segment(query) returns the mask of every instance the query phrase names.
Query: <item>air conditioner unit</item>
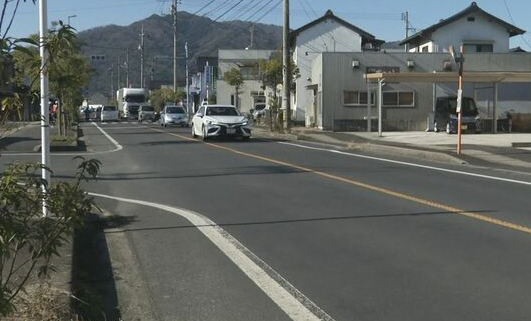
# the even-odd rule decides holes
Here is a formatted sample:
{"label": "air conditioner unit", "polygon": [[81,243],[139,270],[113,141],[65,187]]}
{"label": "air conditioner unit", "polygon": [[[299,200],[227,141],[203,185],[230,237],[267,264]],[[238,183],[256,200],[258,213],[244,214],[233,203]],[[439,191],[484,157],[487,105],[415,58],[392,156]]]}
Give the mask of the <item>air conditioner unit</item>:
{"label": "air conditioner unit", "polygon": [[415,62],[411,60],[407,60],[407,63],[406,64],[408,68],[413,68],[415,66]]}
{"label": "air conditioner unit", "polygon": [[360,61],[358,60],[353,60],[352,63],[352,67],[355,68],[359,68],[360,66]]}

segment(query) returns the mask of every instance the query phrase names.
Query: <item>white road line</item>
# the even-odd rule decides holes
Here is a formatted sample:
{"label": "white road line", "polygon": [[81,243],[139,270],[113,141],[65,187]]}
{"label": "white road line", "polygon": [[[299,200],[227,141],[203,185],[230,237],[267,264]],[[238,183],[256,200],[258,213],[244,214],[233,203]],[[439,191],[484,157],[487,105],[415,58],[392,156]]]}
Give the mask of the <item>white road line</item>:
{"label": "white road line", "polygon": [[92,196],[104,198],[156,208],[178,215],[186,219],[192,224],[212,242],[217,247],[276,304],[293,320],[299,321],[322,320],[333,321],[333,319],[311,301],[280,275],[222,228],[206,217],[198,213],[178,208],[145,201],[112,196],[95,193],[87,193]]}
{"label": "white road line", "polygon": [[93,122],[92,124],[97,127],[100,131],[100,132],[104,134],[106,138],[110,140],[115,146],[116,147],[114,151],[118,151],[123,149],[123,147],[113,138],[100,127],[96,124],[98,123]]}
{"label": "white road line", "polygon": [[[115,147],[113,150],[105,151],[92,152],[68,153],[61,153],[63,152],[55,153],[51,153],[52,156],[82,156],[95,155],[111,153],[119,151],[123,149],[123,146],[121,145],[113,138],[101,128],[94,122],[91,123],[99,130]],[[39,156],[40,158],[41,153],[3,153],[0,155],[8,157],[27,156]]]}
{"label": "white road line", "polygon": [[383,162],[391,163],[414,167],[427,169],[444,172],[487,179],[506,182],[511,183],[524,185],[531,186],[531,182],[518,180],[499,177],[480,174],[472,173],[468,172],[437,167],[418,164],[387,159],[346,152],[341,151],[333,149],[321,148],[308,146],[300,144],[285,142],[277,142],[280,144],[292,146],[307,149],[327,152],[339,154],[359,158],[375,160]]}

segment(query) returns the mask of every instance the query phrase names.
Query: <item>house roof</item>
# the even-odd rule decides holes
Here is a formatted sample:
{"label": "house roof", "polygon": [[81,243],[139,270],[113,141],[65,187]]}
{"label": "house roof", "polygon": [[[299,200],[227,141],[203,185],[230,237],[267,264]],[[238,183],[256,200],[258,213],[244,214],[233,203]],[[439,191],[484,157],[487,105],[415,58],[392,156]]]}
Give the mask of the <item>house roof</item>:
{"label": "house roof", "polygon": [[403,40],[400,44],[403,45],[414,42],[419,42],[425,39],[430,37],[432,33],[438,29],[454,22],[458,20],[471,14],[481,14],[485,16],[492,21],[501,25],[506,28],[510,36],[510,37],[522,34],[526,31],[498,18],[483,10],[478,6],[476,2],[472,2],[470,6],[454,15],[446,19],[444,19],[433,25]]}
{"label": "house roof", "polygon": [[361,36],[363,40],[375,42],[379,43],[383,43],[385,41],[376,39],[375,36],[346,21],[338,17],[333,14],[332,10],[328,9],[325,14],[321,17],[295,30],[290,33],[290,42],[292,45],[298,35],[304,31],[311,28],[316,25],[328,19],[331,19],[335,21],[349,29],[357,33]]}

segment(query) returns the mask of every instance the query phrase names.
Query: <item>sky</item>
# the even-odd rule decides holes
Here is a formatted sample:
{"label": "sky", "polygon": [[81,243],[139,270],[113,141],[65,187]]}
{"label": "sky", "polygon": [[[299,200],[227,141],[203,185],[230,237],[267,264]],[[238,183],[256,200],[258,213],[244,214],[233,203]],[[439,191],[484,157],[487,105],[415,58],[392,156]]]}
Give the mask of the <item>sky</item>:
{"label": "sky", "polygon": [[[402,13],[409,12],[410,26],[419,31],[468,7],[472,1],[464,0],[447,0],[443,1],[423,0],[290,0],[290,28],[295,29],[323,15],[330,8],[335,15],[386,41],[402,40],[405,35],[405,24],[402,20]],[[99,26],[113,24],[125,26],[154,14],[169,14],[172,0],[47,0],[49,21],[57,20],[70,21],[71,26],[80,31]],[[282,25],[282,0],[181,0],[177,10],[204,15],[214,20],[221,21],[239,19],[279,25]],[[531,9],[531,0],[483,0],[475,2],[484,10],[529,32],[522,36],[512,37],[511,47],[519,46],[531,52],[531,20],[529,16]],[[29,0],[20,4],[15,20],[7,36],[22,37],[38,32],[38,0],[35,5]]]}

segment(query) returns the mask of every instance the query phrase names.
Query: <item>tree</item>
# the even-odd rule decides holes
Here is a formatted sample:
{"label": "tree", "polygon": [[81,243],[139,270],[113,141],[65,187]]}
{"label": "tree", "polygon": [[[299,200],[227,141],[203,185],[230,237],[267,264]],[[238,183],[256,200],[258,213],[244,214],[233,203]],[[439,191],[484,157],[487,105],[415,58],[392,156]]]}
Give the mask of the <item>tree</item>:
{"label": "tree", "polygon": [[[53,27],[50,31],[45,43],[49,53],[48,72],[50,91],[59,101],[58,121],[60,130],[59,134],[65,136],[70,128],[71,123],[77,116],[77,106],[81,105],[83,99],[81,89],[87,87],[91,70],[87,60],[81,54],[79,42],[75,33],[75,29],[59,21],[53,23]],[[37,47],[33,46],[24,51],[14,54],[16,69],[15,81],[20,87],[25,78],[29,78],[33,80],[30,85],[31,92],[38,93],[40,89],[38,81],[40,72],[40,58]],[[31,36],[34,43],[38,42],[38,35]]]}
{"label": "tree", "polygon": [[238,110],[240,109],[239,103],[239,99],[238,94],[239,96],[239,90],[243,84],[243,78],[241,72],[241,70],[233,67],[233,68],[224,73],[224,79],[229,85],[234,87],[235,93],[235,105]]}
{"label": "tree", "polygon": [[186,95],[184,91],[180,88],[177,89],[177,92],[174,92],[173,89],[167,88],[162,88],[160,89],[156,89],[151,92],[150,97],[150,101],[153,106],[160,111],[166,104],[171,103],[176,104],[184,99]]}
{"label": "tree", "polygon": [[[278,85],[282,85],[283,81],[283,69],[282,56],[278,55],[272,55],[270,59],[266,60],[261,60],[259,64],[260,68],[260,78],[262,82],[262,86],[265,88],[271,88],[272,94],[268,103],[271,112],[270,123],[270,129],[273,129],[273,119],[275,129],[282,128],[281,124],[282,120],[280,119],[278,93],[277,91]],[[291,59],[290,61],[291,81],[290,87],[292,91],[295,87],[295,81],[300,75],[299,70]]]}
{"label": "tree", "polygon": [[[37,45],[32,39],[20,39],[8,37],[9,31],[14,21],[15,16],[21,2],[26,2],[26,0],[16,0],[12,1],[5,1],[0,8],[0,77],[2,80],[0,84],[0,121],[4,121],[8,118],[9,114],[15,112],[20,113],[20,107],[15,103],[21,99],[14,93],[12,76],[14,64],[13,57],[13,53],[20,52],[28,52],[26,45],[30,44]],[[30,0],[35,4],[35,0]]]}

